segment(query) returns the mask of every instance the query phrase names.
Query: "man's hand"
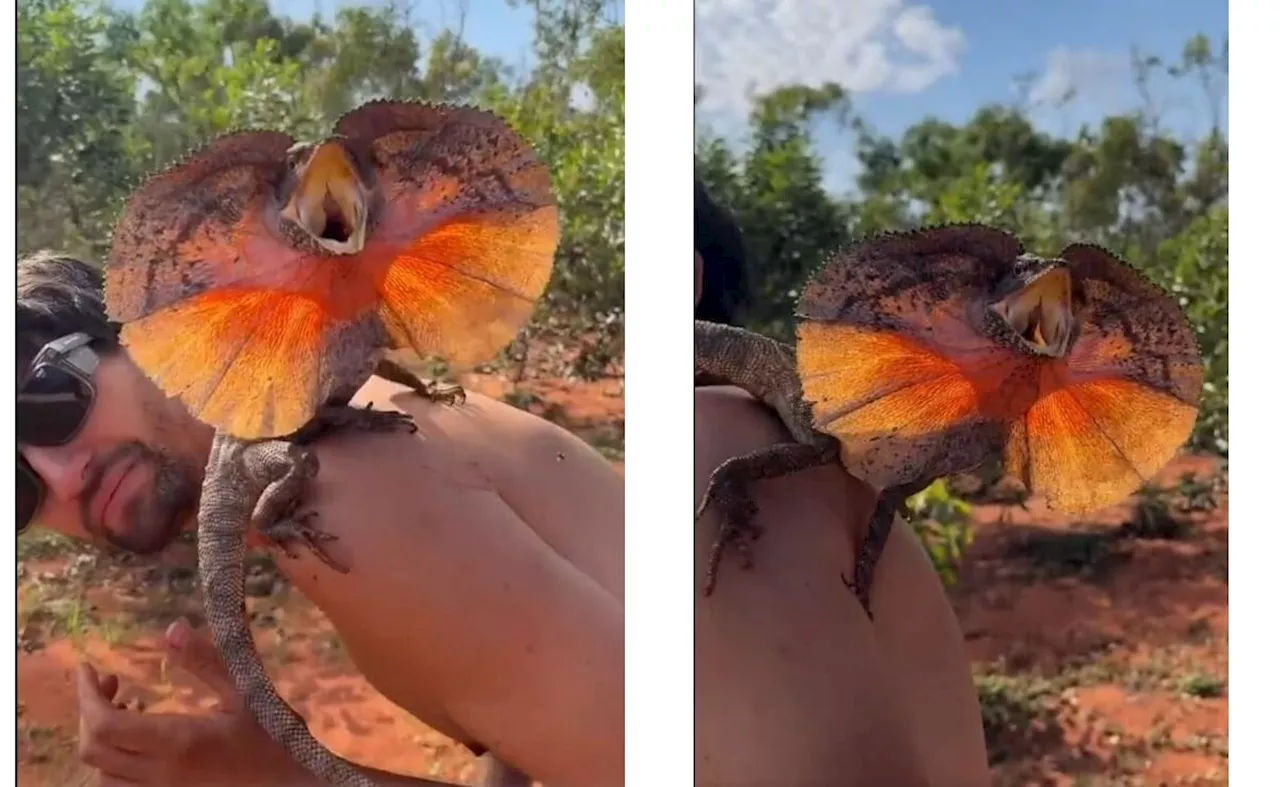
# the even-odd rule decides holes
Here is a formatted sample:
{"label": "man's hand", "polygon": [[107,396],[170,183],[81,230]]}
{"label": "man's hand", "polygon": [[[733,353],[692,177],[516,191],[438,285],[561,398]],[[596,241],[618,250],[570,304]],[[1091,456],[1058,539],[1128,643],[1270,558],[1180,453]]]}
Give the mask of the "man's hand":
{"label": "man's hand", "polygon": [[114,675],[100,675],[90,664],[82,663],[77,674],[80,714],[79,749],[82,762],[100,772],[102,787],[116,787],[124,785],[208,787],[274,785],[286,780],[307,781],[306,777],[254,722],[239,698],[210,641],[179,620],[165,633],[169,662],[194,677],[218,698],[218,707],[208,715],[150,714],[125,708],[115,702],[120,680]]}

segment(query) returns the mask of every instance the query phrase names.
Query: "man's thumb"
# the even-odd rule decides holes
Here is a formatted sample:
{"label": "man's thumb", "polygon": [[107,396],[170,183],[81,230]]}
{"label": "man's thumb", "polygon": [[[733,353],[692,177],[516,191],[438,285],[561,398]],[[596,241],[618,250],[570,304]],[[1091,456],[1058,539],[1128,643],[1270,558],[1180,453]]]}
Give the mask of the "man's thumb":
{"label": "man's thumb", "polygon": [[238,694],[210,638],[195,631],[185,620],[179,619],[170,625],[165,634],[165,638],[169,661],[199,681],[215,694],[221,705],[229,709],[240,702]]}

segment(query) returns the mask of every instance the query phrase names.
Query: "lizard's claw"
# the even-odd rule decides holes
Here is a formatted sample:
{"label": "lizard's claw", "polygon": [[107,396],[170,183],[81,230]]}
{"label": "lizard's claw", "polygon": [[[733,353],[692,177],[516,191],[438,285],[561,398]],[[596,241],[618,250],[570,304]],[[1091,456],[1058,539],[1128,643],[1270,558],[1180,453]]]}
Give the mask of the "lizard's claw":
{"label": "lizard's claw", "polygon": [[822,440],[816,443],[785,443],[764,448],[726,460],[711,475],[707,491],[695,513],[695,520],[703,514],[711,502],[715,502],[722,515],[720,528],[712,547],[704,591],[709,596],[714,590],[719,565],[725,546],[732,546],[741,555],[743,567],[749,569],[752,565],[749,542],[760,538],[761,530],[756,523],[757,508],[748,486],[757,481],[785,476],[810,468],[837,461],[839,454],[839,444],[833,440]]}
{"label": "lizard's claw", "polygon": [[869,620],[874,620],[870,602],[870,580],[864,578],[862,571],[858,567],[863,559],[860,553],[855,559],[860,562],[854,568],[853,580],[849,578],[845,573],[841,572],[840,576],[842,583],[847,590],[854,594],[866,613]]}
{"label": "lizard's claw", "polygon": [[387,411],[374,409],[371,403],[362,408],[341,408],[345,415],[336,415],[335,427],[372,432],[384,432],[406,431],[412,434],[417,432],[418,427],[411,415],[397,411]]}
{"label": "lizard's claw", "polygon": [[856,553],[851,579],[842,573],[841,579],[847,589],[854,593],[869,618],[873,620],[870,596],[876,566],[887,543],[896,516],[905,516],[905,500],[928,486],[924,483],[883,492],[878,498],[868,525],[868,530]]}
{"label": "lizard's claw", "polygon": [[337,536],[324,532],[313,524],[316,511],[297,512],[260,528],[262,536],[277,547],[290,559],[297,559],[299,555],[295,548],[299,543],[305,547],[330,568],[343,574],[348,573],[350,569],[329,554],[324,547],[324,543],[337,540]]}
{"label": "lizard's claw", "polygon": [[426,381],[392,360],[385,358],[378,362],[375,374],[397,384],[407,387],[417,395],[433,403],[450,406],[463,404],[465,400],[465,391],[461,385],[441,383],[435,380]]}
{"label": "lizard's claw", "polygon": [[311,443],[334,431],[350,429],[350,430],[374,432],[391,432],[403,430],[414,434],[417,430],[417,426],[411,415],[396,411],[375,410],[370,404],[362,408],[347,406],[329,406],[319,409],[314,418],[293,436],[291,442],[300,445]]}
{"label": "lizard's claw", "polygon": [[422,384],[421,389],[414,391],[432,402],[449,406],[455,406],[464,404],[466,400],[466,393],[461,385],[441,383],[437,381],[430,381]]}
{"label": "lizard's claw", "polygon": [[723,517],[712,547],[703,590],[705,596],[711,595],[715,588],[719,568],[725,549],[730,547],[739,554],[744,569],[751,568],[750,542],[760,538],[761,531],[755,521],[758,510],[747,487],[749,480],[734,474],[732,464],[726,463],[713,473],[706,493],[696,512],[695,520],[705,512],[713,501]]}

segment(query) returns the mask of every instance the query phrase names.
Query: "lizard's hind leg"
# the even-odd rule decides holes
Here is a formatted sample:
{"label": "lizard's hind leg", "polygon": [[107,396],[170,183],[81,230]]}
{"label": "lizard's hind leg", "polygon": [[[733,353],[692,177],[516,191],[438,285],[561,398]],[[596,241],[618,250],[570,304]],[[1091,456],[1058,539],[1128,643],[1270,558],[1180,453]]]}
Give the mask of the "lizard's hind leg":
{"label": "lizard's hind leg", "polygon": [[291,559],[297,557],[296,545],[302,545],[328,566],[339,573],[347,573],[349,568],[332,556],[324,544],[336,540],[336,536],[325,532],[314,524],[316,512],[300,510],[302,498],[308,485],[318,472],[318,461],[309,444],[334,431],[345,429],[379,432],[407,431],[414,432],[417,428],[411,416],[397,411],[376,410],[371,407],[358,408],[345,405],[334,405],[320,408],[314,417],[287,441],[274,441],[252,445],[249,450],[261,457],[262,466],[289,463],[288,470],[267,486],[254,512],[253,521],[262,535]]}
{"label": "lizard's hind leg", "polygon": [[801,443],[788,443],[762,448],[745,455],[728,459],[713,471],[705,494],[695,513],[695,520],[701,517],[711,502],[715,503],[721,514],[722,520],[711,550],[703,591],[707,597],[714,592],[719,568],[726,547],[732,547],[741,555],[743,568],[751,568],[751,557],[748,539],[754,540],[760,536],[760,529],[754,520],[758,511],[749,486],[756,481],[779,477],[834,461],[838,456],[838,444],[825,442],[818,446]]}
{"label": "lizard's hind leg", "polygon": [[248,447],[245,462],[246,467],[259,468],[260,472],[271,472],[275,477],[265,488],[252,514],[252,523],[265,538],[291,558],[296,558],[295,545],[302,544],[328,566],[341,573],[347,573],[348,568],[329,555],[324,546],[325,542],[334,541],[336,537],[321,530],[313,524],[314,512],[299,512],[300,504],[310,482],[318,473],[318,462],[314,453],[306,447],[285,441],[269,441]]}
{"label": "lizard's hind leg", "polygon": [[382,378],[409,388],[416,394],[433,402],[452,406],[465,403],[465,391],[461,385],[441,383],[435,380],[425,381],[402,366],[386,357],[378,361],[374,374]]}
{"label": "lizard's hind leg", "polygon": [[887,544],[895,518],[901,513],[905,516],[906,500],[927,488],[931,482],[925,481],[890,488],[883,491],[878,498],[868,526],[868,530],[855,555],[852,580],[842,575],[845,586],[853,591],[870,619],[874,618],[871,608],[870,595],[876,566]]}
{"label": "lizard's hind leg", "polygon": [[882,494],[878,499],[869,524],[867,533],[856,554],[853,569],[852,580],[842,575],[845,586],[853,592],[863,607],[869,619],[874,619],[871,607],[870,594],[875,568],[887,542],[900,503],[900,499]]}

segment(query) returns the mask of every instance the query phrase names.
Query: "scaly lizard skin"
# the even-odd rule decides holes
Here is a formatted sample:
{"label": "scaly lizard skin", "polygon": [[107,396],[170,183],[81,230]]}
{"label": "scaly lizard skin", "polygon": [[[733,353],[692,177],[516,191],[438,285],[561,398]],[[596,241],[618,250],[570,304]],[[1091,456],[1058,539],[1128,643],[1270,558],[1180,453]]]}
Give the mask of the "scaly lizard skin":
{"label": "scaly lizard skin", "polygon": [[304,719],[279,696],[264,668],[245,618],[244,560],[246,547],[246,522],[292,557],[295,545],[301,544],[317,554],[329,566],[345,574],[349,570],[332,559],[322,546],[333,537],[312,525],[313,512],[301,510],[300,504],[318,470],[317,458],[307,445],[331,430],[345,428],[373,431],[417,430],[411,418],[400,413],[336,406],[322,410],[314,420],[288,440],[244,441],[220,432],[215,434],[205,476],[199,510],[198,557],[206,614],[215,644],[236,687],[257,723],[301,764],[326,783],[348,787],[376,787],[375,783],[315,740]]}
{"label": "scaly lizard skin", "polygon": [[[292,559],[297,544],[309,549],[331,568],[344,574],[349,570],[327,553],[323,545],[334,538],[312,524],[315,513],[300,506],[319,465],[309,446],[328,433],[343,429],[378,432],[418,430],[411,417],[400,413],[334,405],[321,410],[313,421],[287,440],[245,441],[216,432],[208,461],[199,510],[198,554],[202,590],[213,640],[236,687],[256,721],[280,745],[317,777],[339,787],[376,787],[376,783],[324,747],[312,735],[304,719],[281,698],[271,682],[245,622],[244,566],[246,522]],[[474,787],[530,787],[530,778],[496,758],[492,753],[473,749],[478,756]],[[443,404],[461,403],[461,388],[455,400],[453,393],[420,393]]]}
{"label": "scaly lizard skin", "polygon": [[[748,488],[752,482],[779,477],[840,460],[840,441],[813,428],[811,406],[804,400],[796,368],[794,350],[772,339],[737,327],[695,320],[695,372],[743,389],[770,407],[780,418],[795,442],[779,444],[726,460],[712,473],[707,490],[694,516],[697,520],[714,501],[724,520],[713,546],[704,584],[704,595],[713,594],[719,567],[725,548],[737,550],[745,567],[751,566],[748,539],[757,539],[761,533],[754,520],[758,510]],[[869,594],[875,567],[889,535],[893,518],[909,497],[928,485],[924,484],[886,490],[878,499],[866,534],[861,541],[853,565],[852,579],[843,578],[871,616]]]}
{"label": "scaly lizard skin", "polygon": [[[375,100],[341,117],[329,138],[304,144],[275,131],[229,133],[152,178],[133,194],[115,231],[107,271],[107,308],[132,359],[155,383],[216,429],[199,512],[198,546],[206,612],[219,653],[253,716],[299,763],[331,785],[366,787],[374,782],[324,748],[271,686],[245,621],[243,561],[246,529],[252,525],[290,557],[303,545],[336,571],[347,572],[323,548],[331,539],[299,507],[318,465],[307,445],[335,429],[386,431],[415,428],[405,415],[345,406],[372,374],[402,384],[434,402],[454,403],[462,398],[462,388],[423,382],[384,356],[385,351],[406,349],[469,366],[491,355],[516,336],[549,280],[560,229],[549,173],[526,144],[496,116],[470,108]],[[499,764],[488,769],[495,779],[519,775]]]}
{"label": "scaly lizard skin", "polygon": [[746,567],[751,564],[747,540],[757,538],[760,532],[754,521],[758,509],[747,487],[754,481],[783,476],[809,468],[839,461],[840,446],[836,439],[813,429],[810,408],[803,398],[796,369],[794,350],[770,338],[733,326],[695,320],[695,374],[741,388],[770,407],[782,421],[794,441],[760,449],[750,454],[728,459],[713,471],[708,487],[694,516],[699,519],[710,504],[715,503],[723,518],[721,530],[713,544],[703,592],[708,596],[714,591],[719,564],[727,547],[735,548]]}
{"label": "scaly lizard skin", "polygon": [[1193,331],[1173,299],[1124,262],[1099,247],[1072,244],[1051,260],[1026,254],[1014,236],[980,225],[949,225],[908,233],[884,233],[837,254],[813,276],[797,302],[797,350],[741,329],[695,321],[695,373],[741,387],[777,412],[794,441],[728,460],[714,472],[696,517],[715,501],[723,519],[709,562],[705,592],[712,592],[724,547],[734,546],[749,567],[748,542],[760,536],[748,484],[835,461],[879,492],[867,533],[855,553],[852,577],[844,579],[869,615],[874,569],[903,503],[938,478],[966,472],[993,458],[1056,509],[1079,514],[1117,502],[1161,468],[1185,441],[1195,421],[1203,372]]}

